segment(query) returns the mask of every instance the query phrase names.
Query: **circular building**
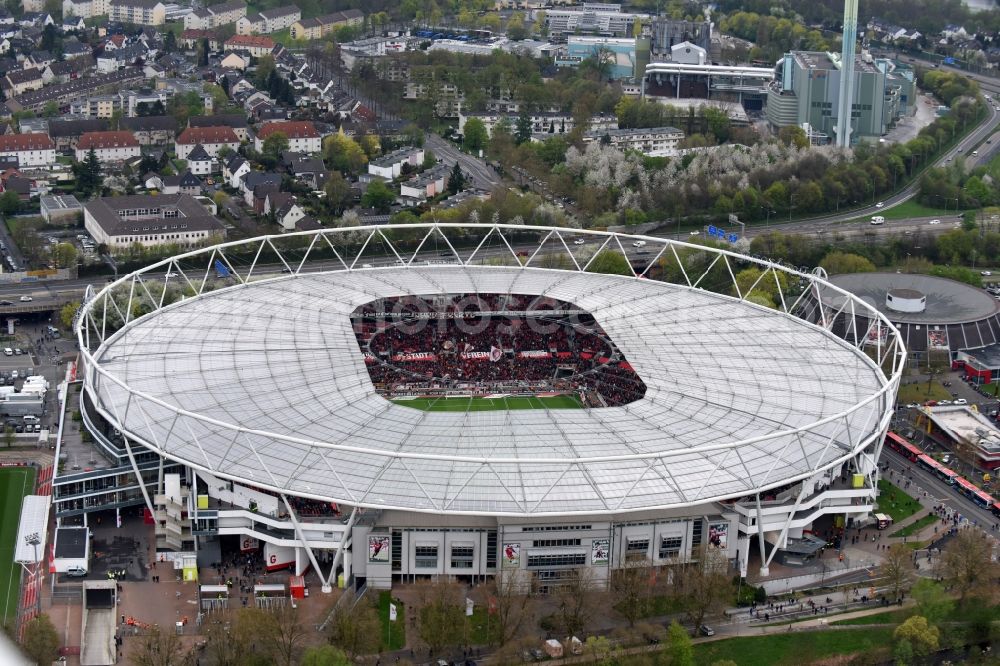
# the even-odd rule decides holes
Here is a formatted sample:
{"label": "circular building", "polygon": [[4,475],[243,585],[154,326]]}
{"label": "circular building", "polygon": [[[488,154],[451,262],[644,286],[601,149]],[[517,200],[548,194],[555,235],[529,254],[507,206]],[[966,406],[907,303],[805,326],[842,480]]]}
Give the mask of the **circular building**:
{"label": "circular building", "polygon": [[[854,295],[877,310],[899,329],[911,358],[922,360],[929,351],[948,352],[953,360],[960,351],[988,347],[1000,341],[1000,302],[984,290],[954,280],[927,275],[892,273],[856,273],[830,276],[830,283]],[[830,311],[839,308],[843,301],[840,294],[824,293],[824,301]]]}
{"label": "circular building", "polygon": [[[439,573],[473,578],[506,569],[547,586],[584,566],[601,578],[631,557],[662,565],[710,546],[747,569],[752,539],[764,533],[759,563],[763,571],[779,551],[788,563],[807,559],[826,542],[810,535],[813,521],[827,514],[848,521],[865,517],[874,503],[875,464],[890,417],[905,351],[885,316],[837,286],[744,256],[657,238],[518,226],[405,225],[320,231],[221,245],[176,257],[110,284],[86,301],[76,326],[86,367],[85,392],[94,412],[141,448],[183,467],[163,480],[150,502],[160,531],[189,534],[200,543],[235,535],[262,543],[267,565],[315,566],[327,585],[339,574],[386,588],[392,580]],[[840,335],[800,317],[800,304],[822,288],[878,322],[885,334],[875,359],[857,331]],[[774,310],[749,300],[763,284],[796,285],[776,294]],[[614,254],[629,261],[616,263],[628,276],[590,272],[587,266]],[[185,524],[174,505],[193,507]],[[756,282],[746,283],[744,269],[755,269]],[[680,284],[657,278],[677,274]]]}

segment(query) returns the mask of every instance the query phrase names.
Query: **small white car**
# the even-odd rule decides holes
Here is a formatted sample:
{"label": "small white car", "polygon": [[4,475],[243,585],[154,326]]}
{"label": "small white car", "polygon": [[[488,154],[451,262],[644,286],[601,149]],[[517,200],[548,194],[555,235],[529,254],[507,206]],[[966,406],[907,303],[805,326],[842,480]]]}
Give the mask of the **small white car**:
{"label": "small white car", "polygon": [[942,400],[937,402],[938,406],[947,406],[952,404],[952,401],[948,400]]}
{"label": "small white car", "polygon": [[23,295],[19,298],[20,302],[30,302],[34,299],[30,296],[26,295]]}
{"label": "small white car", "polygon": [[958,405],[967,405],[968,401],[967,400],[963,398],[959,398],[954,401],[953,404]]}
{"label": "small white car", "polygon": [[883,208],[885,204],[883,203],[885,202],[879,202],[877,203],[876,204],[876,208]]}
{"label": "small white car", "polygon": [[930,225],[937,225],[941,224],[941,220],[939,219],[934,219],[929,222]]}
{"label": "small white car", "polygon": [[582,238],[577,238],[579,239],[574,240],[574,245],[582,245],[586,243],[586,240]]}
{"label": "small white car", "polygon": [[[991,271],[981,271],[981,276],[990,276],[992,275]],[[24,300],[24,297],[22,297],[22,300]]]}
{"label": "small white car", "polygon": [[637,248],[643,247],[646,245],[646,241],[638,240],[634,242],[633,241],[632,245]]}
{"label": "small white car", "polygon": [[166,275],[167,278],[174,278],[179,277],[179,274],[175,272],[167,272]]}

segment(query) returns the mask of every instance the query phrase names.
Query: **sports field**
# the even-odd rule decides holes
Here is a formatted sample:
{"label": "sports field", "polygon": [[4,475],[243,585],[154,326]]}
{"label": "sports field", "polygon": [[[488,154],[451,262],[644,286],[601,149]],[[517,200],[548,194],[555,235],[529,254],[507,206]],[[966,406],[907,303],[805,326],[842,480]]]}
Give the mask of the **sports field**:
{"label": "sports field", "polygon": [[31,467],[0,468],[0,602],[2,614],[0,618],[5,625],[16,620],[20,583],[21,567],[13,562],[17,534],[23,497],[34,490],[35,469]]}
{"label": "sports field", "polygon": [[542,409],[579,409],[584,407],[575,395],[556,395],[553,396],[474,397],[458,396],[451,397],[400,399],[392,400],[397,404],[424,411],[444,411],[455,412],[509,410]]}

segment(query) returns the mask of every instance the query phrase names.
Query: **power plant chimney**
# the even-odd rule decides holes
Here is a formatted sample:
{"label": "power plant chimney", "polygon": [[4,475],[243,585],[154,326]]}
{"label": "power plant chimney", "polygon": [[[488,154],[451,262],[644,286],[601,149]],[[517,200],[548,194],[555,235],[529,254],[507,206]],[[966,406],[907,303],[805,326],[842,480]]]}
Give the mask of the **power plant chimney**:
{"label": "power plant chimney", "polygon": [[857,29],[858,0],[845,0],[843,27],[843,37],[839,101],[839,107],[836,136],[837,145],[843,147],[851,147],[851,127],[853,107]]}

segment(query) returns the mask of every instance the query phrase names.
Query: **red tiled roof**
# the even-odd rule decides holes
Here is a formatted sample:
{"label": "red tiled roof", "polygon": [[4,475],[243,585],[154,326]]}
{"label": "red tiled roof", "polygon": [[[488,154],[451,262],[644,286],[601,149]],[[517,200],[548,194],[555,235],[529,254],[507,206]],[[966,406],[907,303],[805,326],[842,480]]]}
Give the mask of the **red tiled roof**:
{"label": "red tiled roof", "polygon": [[54,149],[54,144],[47,134],[33,133],[31,134],[20,134],[0,135],[0,152],[13,152],[33,150],[39,150]]}
{"label": "red tiled roof", "polygon": [[184,130],[176,140],[176,143],[185,145],[230,143],[239,144],[239,140],[231,127],[225,126],[210,127],[188,128]]}
{"label": "red tiled roof", "polygon": [[266,36],[252,35],[236,35],[225,41],[226,48],[241,48],[258,47],[272,49],[276,44],[272,38]]}
{"label": "red tiled roof", "polygon": [[266,123],[258,130],[257,135],[262,140],[277,132],[284,134],[288,139],[299,138],[318,138],[320,135],[312,121],[279,121]]}
{"label": "red tiled roof", "polygon": [[128,131],[104,131],[102,132],[88,132],[83,134],[78,142],[77,149],[88,150],[92,148],[96,149],[130,147],[138,147],[140,144],[132,132]]}

